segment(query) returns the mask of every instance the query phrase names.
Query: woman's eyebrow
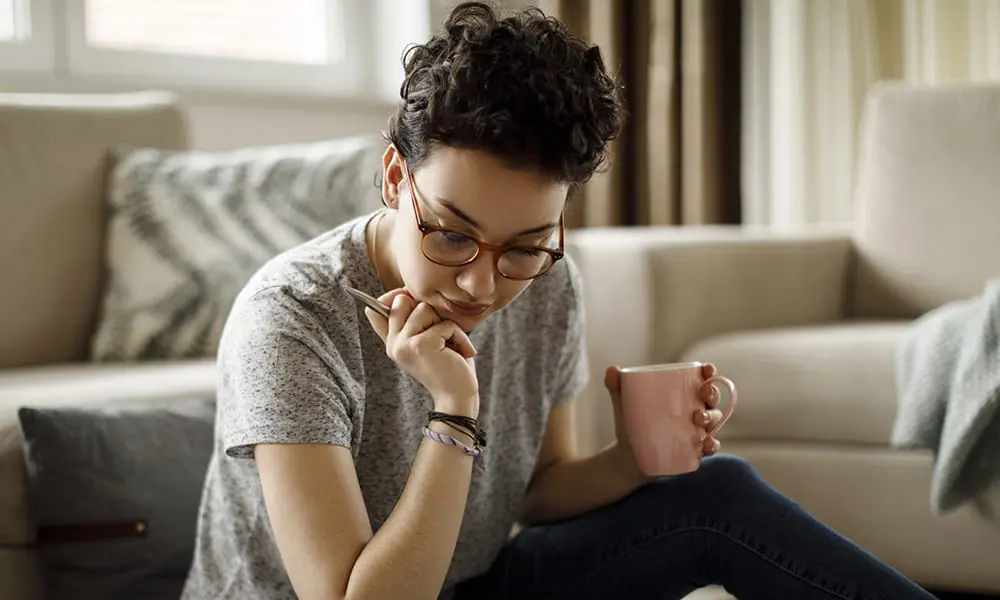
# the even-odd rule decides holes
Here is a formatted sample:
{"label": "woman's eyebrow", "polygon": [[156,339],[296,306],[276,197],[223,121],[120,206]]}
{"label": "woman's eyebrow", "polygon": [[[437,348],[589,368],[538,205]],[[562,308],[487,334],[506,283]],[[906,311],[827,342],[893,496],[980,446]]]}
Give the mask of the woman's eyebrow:
{"label": "woman's eyebrow", "polygon": [[[483,230],[478,222],[460,209],[452,202],[447,199],[439,197],[435,197],[436,202],[447,209],[454,215],[479,231]],[[551,222],[524,230],[513,235],[511,239],[553,230],[559,225],[555,222]]]}

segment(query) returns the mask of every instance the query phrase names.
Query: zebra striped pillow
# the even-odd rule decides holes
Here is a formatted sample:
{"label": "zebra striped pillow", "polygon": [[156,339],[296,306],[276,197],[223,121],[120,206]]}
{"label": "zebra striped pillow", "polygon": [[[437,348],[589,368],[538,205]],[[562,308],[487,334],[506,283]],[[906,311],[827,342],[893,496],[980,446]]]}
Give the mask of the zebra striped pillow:
{"label": "zebra striped pillow", "polygon": [[262,264],[275,255],[381,205],[374,183],[386,144],[378,137],[353,137],[318,143],[252,148],[221,152],[173,151],[145,148],[118,148],[109,181],[109,221],[106,254],[106,284],[99,323],[91,342],[91,360],[101,362],[213,357],[216,351],[221,329],[235,296]]}

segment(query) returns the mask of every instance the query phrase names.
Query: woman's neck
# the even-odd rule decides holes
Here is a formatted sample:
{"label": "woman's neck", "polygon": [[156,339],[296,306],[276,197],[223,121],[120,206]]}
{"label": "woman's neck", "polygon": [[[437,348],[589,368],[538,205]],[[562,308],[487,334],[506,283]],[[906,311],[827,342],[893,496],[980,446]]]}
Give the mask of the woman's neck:
{"label": "woman's neck", "polygon": [[394,216],[394,212],[388,209],[384,209],[375,215],[370,223],[368,234],[366,238],[369,244],[369,255],[378,280],[385,290],[395,289],[402,286],[392,249],[392,236]]}

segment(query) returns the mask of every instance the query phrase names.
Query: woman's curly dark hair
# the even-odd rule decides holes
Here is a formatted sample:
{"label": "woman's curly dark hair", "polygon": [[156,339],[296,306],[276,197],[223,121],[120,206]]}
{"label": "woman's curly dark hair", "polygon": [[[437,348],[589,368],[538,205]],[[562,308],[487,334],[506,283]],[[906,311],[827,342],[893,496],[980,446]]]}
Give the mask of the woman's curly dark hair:
{"label": "woman's curly dark hair", "polygon": [[606,70],[599,49],[570,34],[562,23],[532,7],[503,18],[486,3],[468,2],[457,5],[443,24],[443,30],[423,45],[410,46],[404,54],[405,79],[400,88],[401,103],[390,119],[386,138],[416,170],[436,145],[486,151],[516,169],[532,170],[573,188],[585,182],[606,163],[608,142],[619,135],[624,120],[619,86]]}

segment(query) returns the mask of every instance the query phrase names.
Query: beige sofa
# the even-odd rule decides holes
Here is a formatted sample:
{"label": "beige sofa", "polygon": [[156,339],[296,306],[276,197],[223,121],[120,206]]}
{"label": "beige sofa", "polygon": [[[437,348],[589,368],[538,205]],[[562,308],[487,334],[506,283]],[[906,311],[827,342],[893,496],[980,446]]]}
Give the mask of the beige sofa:
{"label": "beige sofa", "polygon": [[[1000,488],[956,512],[937,517],[930,510],[931,453],[895,451],[888,445],[895,415],[894,348],[912,319],[945,303],[981,294],[986,279],[1000,275],[1000,84],[921,88],[886,83],[871,93],[863,124],[856,225],[780,231],[729,227],[580,230],[571,237],[571,249],[585,273],[591,358],[594,365],[708,360],[738,384],[741,403],[721,435],[725,450],[747,457],[770,483],[837,530],[927,587],[1000,593]],[[594,385],[581,418],[581,432],[590,449],[602,445],[614,434],[604,392]]]}
{"label": "beige sofa", "polygon": [[[894,340],[910,318],[950,300],[975,294],[987,276],[997,273],[1000,245],[989,226],[1000,221],[1000,171],[985,164],[1000,165],[1000,145],[971,160],[983,134],[968,122],[981,122],[1000,141],[1000,124],[987,118],[1000,108],[1000,88],[921,90],[891,87],[873,96],[865,143],[864,175],[858,198],[861,216],[856,230],[775,231],[710,228],[575,231],[568,244],[587,277],[588,322],[594,382],[580,411],[579,433],[586,450],[603,445],[612,434],[606,398],[599,386],[602,365],[660,362],[694,358],[712,360],[740,384],[742,406],[723,434],[726,449],[750,458],[768,480],[830,524],[927,586],[1000,591],[1000,527],[974,506],[940,518],[928,510],[929,454],[892,451],[886,442],[894,410],[891,361]],[[213,360],[92,366],[86,362],[89,338],[95,328],[102,281],[104,179],[108,148],[120,143],[184,149],[188,143],[183,113],[171,95],[153,93],[115,96],[0,96],[0,366],[0,597],[13,600],[42,598],[16,411],[22,405],[66,405],[89,400],[142,400],[211,392],[216,381]],[[896,146],[920,148],[913,166],[890,161]],[[943,194],[960,186],[964,194],[950,198]]]}

